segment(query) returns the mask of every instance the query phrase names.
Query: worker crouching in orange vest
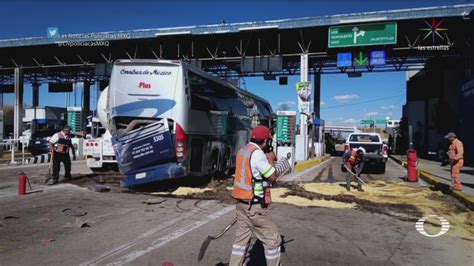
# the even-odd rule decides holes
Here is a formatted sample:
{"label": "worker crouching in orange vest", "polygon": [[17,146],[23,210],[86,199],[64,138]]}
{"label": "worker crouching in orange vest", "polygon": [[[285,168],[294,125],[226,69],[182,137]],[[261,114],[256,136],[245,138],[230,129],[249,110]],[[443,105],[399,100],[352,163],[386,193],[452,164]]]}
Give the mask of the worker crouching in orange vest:
{"label": "worker crouching in orange vest", "polygon": [[445,136],[451,143],[450,148],[449,146],[448,156],[450,160],[451,164],[452,189],[455,190],[462,191],[463,187],[462,187],[460,174],[463,166],[464,161],[463,156],[464,151],[463,144],[456,136],[455,132],[450,132]]}
{"label": "worker crouching in orange vest", "polygon": [[280,265],[280,254],[281,238],[276,226],[272,221],[268,207],[271,202],[270,191],[270,187],[272,183],[276,182],[278,174],[273,165],[275,154],[272,152],[265,153],[271,145],[272,137],[270,130],[264,126],[257,126],[252,130],[250,143],[239,150],[236,160],[236,171],[233,188],[232,195],[237,201],[236,209],[237,219],[237,228],[230,261],[230,266],[239,265],[243,265],[248,244],[251,238],[252,232],[263,243],[267,265]]}
{"label": "worker crouching in orange vest", "polygon": [[[343,166],[345,166],[348,172],[346,179],[346,191],[350,191],[352,179],[357,179],[358,186],[357,187],[358,191],[363,192],[361,179],[359,179],[362,171],[364,167],[364,159],[365,149],[362,147],[360,147],[356,150],[350,150],[344,154],[342,158],[343,162]],[[355,175],[359,178],[354,178]]]}

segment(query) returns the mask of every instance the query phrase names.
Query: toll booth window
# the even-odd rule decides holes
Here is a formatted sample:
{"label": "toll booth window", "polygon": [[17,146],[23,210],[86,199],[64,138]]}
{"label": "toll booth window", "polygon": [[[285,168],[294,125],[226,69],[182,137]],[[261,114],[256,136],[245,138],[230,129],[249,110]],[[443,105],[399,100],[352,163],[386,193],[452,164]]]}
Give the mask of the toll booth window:
{"label": "toll booth window", "polygon": [[374,135],[352,135],[350,139],[350,141],[355,142],[380,142],[380,140],[378,136]]}

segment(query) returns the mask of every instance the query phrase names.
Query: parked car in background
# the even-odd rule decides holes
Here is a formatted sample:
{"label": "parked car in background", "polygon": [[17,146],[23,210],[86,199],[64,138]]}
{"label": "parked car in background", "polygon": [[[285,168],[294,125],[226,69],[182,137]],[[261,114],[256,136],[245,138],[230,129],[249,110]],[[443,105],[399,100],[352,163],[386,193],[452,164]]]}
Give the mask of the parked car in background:
{"label": "parked car in background", "polygon": [[47,129],[49,130],[45,130],[37,131],[32,134],[28,144],[28,148],[27,148],[30,153],[36,156],[37,155],[47,153],[49,152],[49,142],[50,138],[59,130]]}
{"label": "parked car in background", "polygon": [[344,152],[362,147],[367,151],[364,155],[364,159],[365,165],[374,165],[379,173],[385,173],[386,163],[388,159],[388,146],[383,143],[381,136],[377,133],[354,133],[349,135],[344,146]]}

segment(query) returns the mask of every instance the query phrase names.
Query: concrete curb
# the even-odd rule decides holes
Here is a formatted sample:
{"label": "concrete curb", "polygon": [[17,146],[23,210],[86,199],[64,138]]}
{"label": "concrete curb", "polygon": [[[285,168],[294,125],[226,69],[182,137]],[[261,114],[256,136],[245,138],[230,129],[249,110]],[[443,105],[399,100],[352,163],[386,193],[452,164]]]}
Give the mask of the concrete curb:
{"label": "concrete curb", "polygon": [[323,162],[329,159],[331,155],[327,155],[326,153],[326,155],[307,161],[297,163],[295,167],[295,172],[300,172],[310,167],[314,166]]}
{"label": "concrete curb", "polygon": [[[449,192],[450,191],[450,185],[446,184],[441,181],[439,177],[424,170],[418,169],[418,176],[428,183],[434,186],[444,192],[448,192],[447,194],[451,195],[467,206],[469,209],[474,210],[474,196],[469,195],[461,191],[454,191]],[[392,159],[406,168],[407,166],[407,162],[393,156],[389,155],[391,159]]]}

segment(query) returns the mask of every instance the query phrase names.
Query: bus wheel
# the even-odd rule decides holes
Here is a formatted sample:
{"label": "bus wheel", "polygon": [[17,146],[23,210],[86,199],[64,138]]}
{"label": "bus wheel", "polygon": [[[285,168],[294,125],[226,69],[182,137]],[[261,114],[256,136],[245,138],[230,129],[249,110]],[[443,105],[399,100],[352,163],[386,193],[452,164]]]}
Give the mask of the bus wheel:
{"label": "bus wheel", "polygon": [[232,175],[231,162],[231,152],[228,148],[224,156],[222,165],[221,170],[223,177],[226,178],[230,177],[231,173]]}
{"label": "bus wheel", "polygon": [[209,168],[209,172],[213,179],[217,179],[218,177],[218,161],[219,153],[216,149],[212,154],[211,158],[211,162]]}

